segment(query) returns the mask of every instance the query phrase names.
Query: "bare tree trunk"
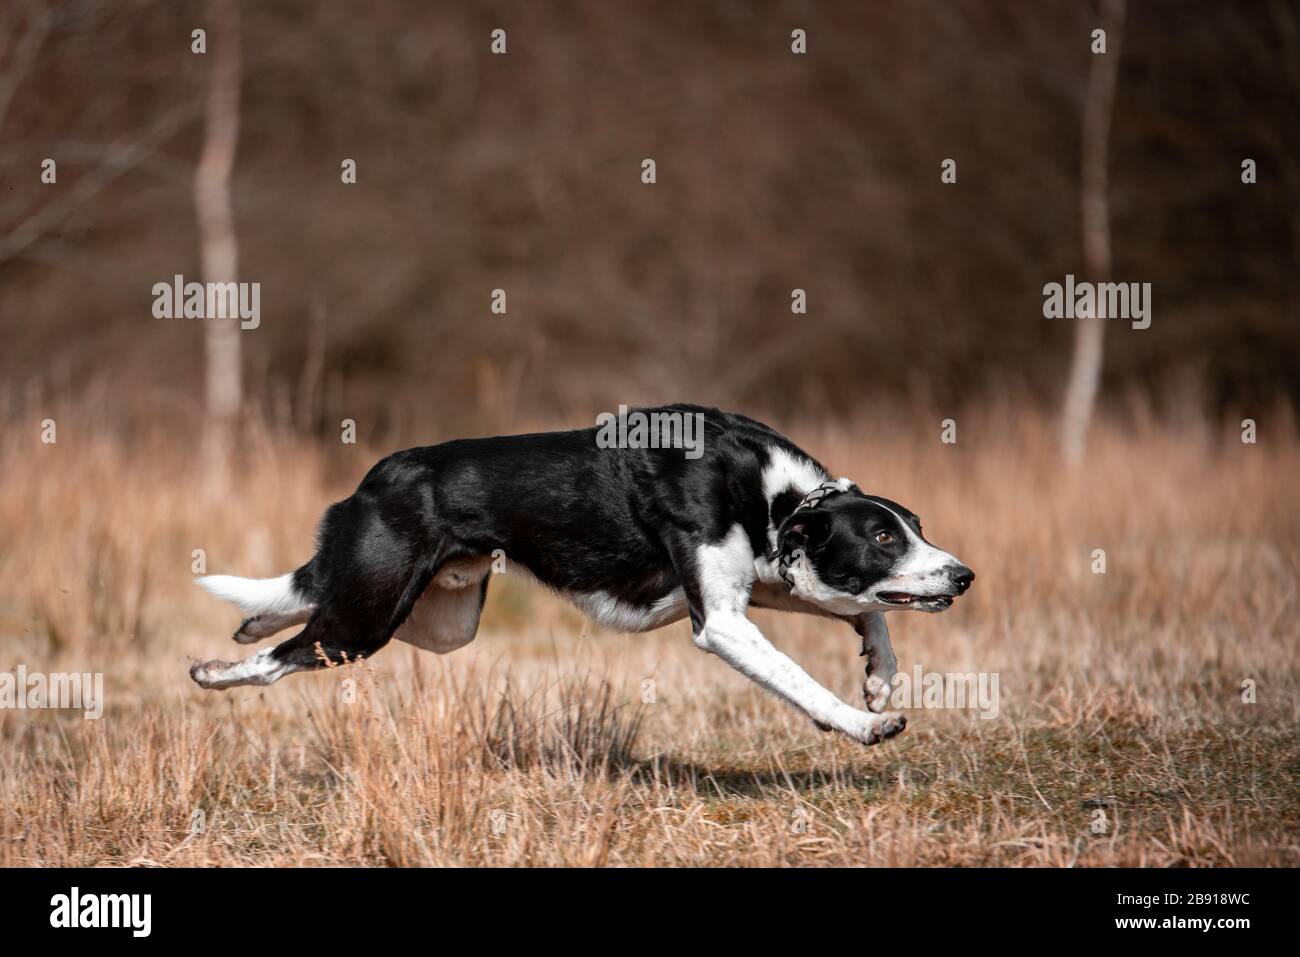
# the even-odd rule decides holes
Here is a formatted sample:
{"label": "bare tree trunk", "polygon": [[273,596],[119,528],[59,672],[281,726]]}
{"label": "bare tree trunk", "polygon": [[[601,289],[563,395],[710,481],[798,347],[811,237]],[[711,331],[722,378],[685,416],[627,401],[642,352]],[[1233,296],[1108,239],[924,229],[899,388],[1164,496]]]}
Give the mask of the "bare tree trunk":
{"label": "bare tree trunk", "polygon": [[[1083,113],[1082,142],[1081,224],[1086,279],[1098,283],[1108,281],[1111,269],[1111,250],[1108,193],[1108,148],[1114,97],[1119,67],[1126,0],[1102,0],[1102,25],[1106,32],[1106,53],[1092,55]],[[1106,319],[1093,315],[1077,318],[1073,356],[1062,417],[1063,452],[1067,462],[1073,466],[1082,460],[1101,375]]]}
{"label": "bare tree trunk", "polygon": [[[208,49],[211,59],[204,141],[195,176],[194,193],[198,225],[203,282],[233,283],[238,281],[237,245],[230,199],[230,177],[238,144],[240,79],[239,13],[236,0],[210,0]],[[233,426],[242,402],[242,386],[238,312],[233,319],[205,319],[206,383],[206,413],[205,448],[209,478],[223,480],[229,465]]]}

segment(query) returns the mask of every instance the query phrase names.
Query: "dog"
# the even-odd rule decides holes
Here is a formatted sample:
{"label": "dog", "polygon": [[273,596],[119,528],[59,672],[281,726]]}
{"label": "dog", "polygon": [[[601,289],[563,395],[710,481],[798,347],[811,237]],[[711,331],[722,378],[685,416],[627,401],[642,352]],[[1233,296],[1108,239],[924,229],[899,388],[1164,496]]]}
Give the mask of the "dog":
{"label": "dog", "polygon": [[[596,428],[454,441],[390,454],[373,467],[350,497],[326,509],[315,556],[297,571],[263,581],[215,574],[197,580],[209,593],[236,604],[247,616],[233,636],[238,643],[257,642],[293,625],[306,624],[297,635],[237,663],[194,663],[190,676],[205,689],[268,685],[291,673],[371,657],[392,638],[444,655],[474,639],[494,566],[549,586],[603,626],[626,632],[643,632],[689,617],[694,642],[808,716],[817,726],[870,746],[902,732],[906,717],[886,710],[897,665],[883,613],[893,610],[943,611],[972,586],[974,571],[924,538],[919,517],[895,502],[865,493],[847,479],[833,480],[825,468],[778,432],[746,416],[687,404],[639,411],[655,426],[691,418],[698,424],[699,446],[687,455],[672,441],[645,441],[644,429],[611,449],[607,432]],[[745,614],[749,605],[832,617],[850,624],[860,634],[866,665],[865,711],[841,701],[769,642]]]}

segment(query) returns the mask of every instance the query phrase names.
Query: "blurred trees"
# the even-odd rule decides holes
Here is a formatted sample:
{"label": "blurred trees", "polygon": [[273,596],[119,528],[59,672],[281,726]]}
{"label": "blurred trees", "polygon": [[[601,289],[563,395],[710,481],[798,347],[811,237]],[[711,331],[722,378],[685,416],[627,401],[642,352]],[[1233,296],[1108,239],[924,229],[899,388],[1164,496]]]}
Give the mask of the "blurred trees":
{"label": "blurred trees", "polygon": [[[1096,11],[1079,3],[602,3],[589,0],[448,8],[407,0],[374,0],[364,7],[266,0],[242,4],[242,138],[230,185],[242,280],[262,282],[262,327],[239,334],[249,398],[284,421],[333,430],[342,414],[394,429],[407,413],[490,429],[528,411],[588,417],[617,404],[688,398],[762,412],[773,408],[831,412],[887,395],[947,404],[1009,392],[1059,403],[1076,324],[1042,318],[1042,285],[1086,272],[1079,204],[1081,124]],[[12,390],[98,383],[113,402],[203,408],[204,321],[153,319],[148,292],[155,281],[202,272],[191,185],[203,144],[209,59],[190,53],[190,30],[210,26],[207,2],[75,0],[57,5],[15,0],[0,48],[0,172],[0,381]],[[1137,393],[1226,413],[1283,394],[1300,397],[1300,136],[1295,3],[1226,4],[1156,1],[1130,5],[1109,143],[1109,190],[1114,280],[1153,283],[1153,325],[1143,332],[1116,325],[1107,336],[1103,401]],[[510,35],[507,55],[489,53],[489,32],[500,26]],[[45,157],[58,159],[58,185],[38,180]],[[808,290],[808,315],[790,313],[793,288]],[[790,30],[807,30],[808,54],[790,53]],[[640,183],[642,159],[656,159],[658,183]],[[490,312],[492,289],[507,291],[507,314]],[[1243,159],[1257,161],[1258,184],[1241,183]],[[357,183],[341,182],[340,163],[356,159]],[[944,159],[956,160],[957,183],[940,182]]]}

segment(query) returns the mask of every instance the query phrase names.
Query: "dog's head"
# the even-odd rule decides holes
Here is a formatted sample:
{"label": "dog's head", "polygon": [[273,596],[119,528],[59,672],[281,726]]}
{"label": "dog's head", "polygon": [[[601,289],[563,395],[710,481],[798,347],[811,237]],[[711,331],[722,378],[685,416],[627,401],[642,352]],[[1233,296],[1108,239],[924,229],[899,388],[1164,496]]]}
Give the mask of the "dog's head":
{"label": "dog's head", "polygon": [[833,489],[819,498],[810,495],[782,522],[778,533],[778,559],[783,577],[791,584],[793,595],[836,614],[854,615],[864,611],[899,608],[935,612],[948,608],[973,582],[975,573],[950,554],[926,542],[916,514],[887,499],[865,495],[852,486],[847,490]]}

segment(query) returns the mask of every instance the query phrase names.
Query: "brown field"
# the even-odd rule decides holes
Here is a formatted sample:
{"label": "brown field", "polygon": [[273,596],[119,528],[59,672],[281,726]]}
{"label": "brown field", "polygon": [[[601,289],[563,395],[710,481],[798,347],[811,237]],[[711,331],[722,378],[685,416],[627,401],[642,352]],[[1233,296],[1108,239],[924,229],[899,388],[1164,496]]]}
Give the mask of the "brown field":
{"label": "brown field", "polygon": [[[206,550],[208,572],[277,575],[305,561],[322,507],[347,494],[383,449],[307,446],[266,427],[248,427],[242,470],[224,495],[212,496],[192,454],[159,432],[122,435],[86,410],[61,416],[58,444],[42,446],[27,414],[10,422],[0,454],[0,671],[103,671],[107,705],[98,722],[73,712],[0,710],[0,865],[1300,865],[1300,671],[1297,667],[1300,441],[1284,412],[1262,417],[1258,445],[1241,444],[1233,423],[1162,422],[1139,411],[1097,424],[1086,467],[1072,475],[1059,468],[1051,420],[1010,406],[960,413],[957,445],[939,443],[939,414],[840,423],[775,422],[832,469],[921,513],[929,536],[979,572],[973,591],[942,616],[890,616],[901,671],[996,672],[1002,697],[995,720],[968,710],[911,709],[905,734],[873,749],[828,736],[692,645],[685,622],[639,637],[601,632],[557,598],[509,580],[494,583],[484,626],[474,644],[444,659],[395,643],[365,665],[288,678],[273,688],[204,693],[186,675],[190,660],[252,653],[229,643],[239,615],[190,585],[192,549]],[[860,704],[857,636],[834,622],[756,612],[768,636],[847,700]],[[1107,574],[1090,571],[1096,548],[1106,549]],[[1245,680],[1255,682],[1256,703],[1241,700]]]}

